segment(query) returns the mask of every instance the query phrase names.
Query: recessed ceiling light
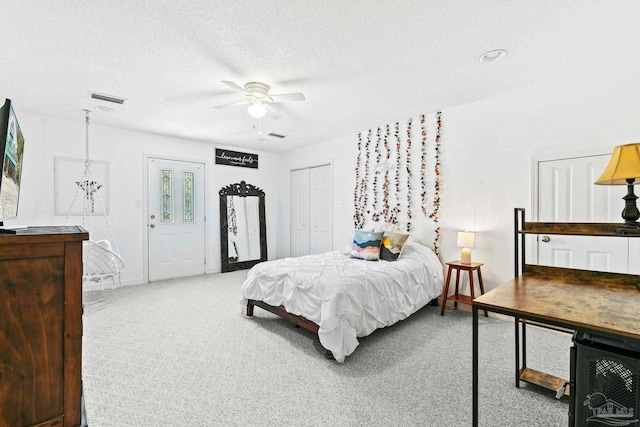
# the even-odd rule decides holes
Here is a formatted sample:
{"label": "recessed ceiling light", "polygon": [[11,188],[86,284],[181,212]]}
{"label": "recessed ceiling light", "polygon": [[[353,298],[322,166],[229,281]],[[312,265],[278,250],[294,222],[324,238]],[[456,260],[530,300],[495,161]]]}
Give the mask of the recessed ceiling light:
{"label": "recessed ceiling light", "polygon": [[507,51],[503,49],[496,49],[484,53],[479,57],[479,61],[485,63],[490,63],[499,61],[505,58],[507,54]]}
{"label": "recessed ceiling light", "polygon": [[101,105],[97,105],[93,107],[95,108],[94,109],[104,112],[110,113],[114,111],[112,108],[105,106]]}

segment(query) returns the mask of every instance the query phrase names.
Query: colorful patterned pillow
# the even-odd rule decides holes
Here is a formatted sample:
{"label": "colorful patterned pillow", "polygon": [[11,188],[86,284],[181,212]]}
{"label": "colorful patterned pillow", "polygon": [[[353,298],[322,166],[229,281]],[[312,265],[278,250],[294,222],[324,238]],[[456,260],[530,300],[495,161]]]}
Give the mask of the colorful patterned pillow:
{"label": "colorful patterned pillow", "polygon": [[352,257],[366,260],[375,261],[379,260],[381,240],[384,234],[383,232],[371,232],[359,230],[356,230],[354,234],[354,238],[352,246],[351,255]]}
{"label": "colorful patterned pillow", "polygon": [[380,259],[388,261],[396,261],[399,257],[406,242],[409,236],[408,234],[404,234],[392,233],[386,232],[383,237],[381,242]]}

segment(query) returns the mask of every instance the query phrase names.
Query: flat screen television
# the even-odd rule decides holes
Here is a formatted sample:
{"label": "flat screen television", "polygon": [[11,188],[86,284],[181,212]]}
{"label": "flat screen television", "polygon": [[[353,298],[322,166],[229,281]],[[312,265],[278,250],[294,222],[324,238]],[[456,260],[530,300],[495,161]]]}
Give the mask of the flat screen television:
{"label": "flat screen television", "polygon": [[[22,169],[23,165],[24,137],[12,106],[11,100],[6,99],[4,104],[0,110],[0,159],[2,168],[2,172],[0,178],[0,227],[3,226],[3,221],[9,219],[13,219],[17,217],[18,211]],[[0,232],[7,231],[3,228]]]}

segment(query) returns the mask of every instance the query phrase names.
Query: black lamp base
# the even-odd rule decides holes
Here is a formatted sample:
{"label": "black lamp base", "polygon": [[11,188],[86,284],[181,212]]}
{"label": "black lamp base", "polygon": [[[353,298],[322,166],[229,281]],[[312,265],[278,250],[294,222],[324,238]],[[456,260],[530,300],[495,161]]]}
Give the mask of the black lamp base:
{"label": "black lamp base", "polygon": [[640,234],[640,223],[638,223],[638,219],[640,219],[640,212],[637,207],[636,202],[638,198],[634,193],[634,187],[635,179],[631,178],[626,180],[627,184],[627,193],[623,198],[625,201],[625,207],[622,212],[622,216],[625,221],[624,224],[615,230],[617,234]]}
{"label": "black lamp base", "polygon": [[640,234],[640,223],[635,222],[637,223],[631,224],[625,224],[617,228],[615,231],[618,234]]}

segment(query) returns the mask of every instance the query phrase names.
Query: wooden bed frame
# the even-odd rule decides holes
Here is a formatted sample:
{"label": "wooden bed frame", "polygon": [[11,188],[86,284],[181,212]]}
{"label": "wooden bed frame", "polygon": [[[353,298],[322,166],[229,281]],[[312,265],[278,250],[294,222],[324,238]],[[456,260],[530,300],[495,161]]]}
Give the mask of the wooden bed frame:
{"label": "wooden bed frame", "polygon": [[247,305],[247,316],[253,316],[254,306],[256,306],[275,314],[291,322],[296,325],[308,330],[313,333],[317,334],[319,327],[317,324],[301,316],[295,315],[287,312],[283,305],[276,307],[268,304],[262,301],[254,300],[249,299]]}
{"label": "wooden bed frame", "polygon": [[[292,314],[286,311],[283,305],[277,307],[268,304],[262,301],[254,300],[249,299],[247,303],[247,316],[253,316],[254,307],[257,306],[263,309],[279,316],[289,321],[298,326],[317,334],[319,327],[317,324],[301,316]],[[436,307],[438,306],[438,297],[435,297],[429,304]]]}

